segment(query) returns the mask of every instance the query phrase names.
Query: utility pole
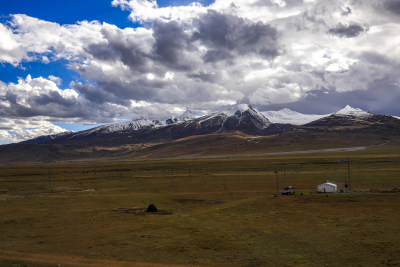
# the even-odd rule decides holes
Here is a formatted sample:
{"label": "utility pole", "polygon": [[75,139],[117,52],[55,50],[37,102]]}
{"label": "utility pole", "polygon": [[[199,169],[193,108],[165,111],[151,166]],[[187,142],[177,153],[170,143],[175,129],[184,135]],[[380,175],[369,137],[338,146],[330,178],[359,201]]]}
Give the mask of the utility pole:
{"label": "utility pole", "polygon": [[135,172],[133,168],[132,173],[132,191],[134,192],[135,191],[134,188],[134,176]]}
{"label": "utility pole", "polygon": [[276,175],[276,192],[278,195],[279,191],[279,178],[278,171],[280,170],[275,170],[274,172]]}
{"label": "utility pole", "polygon": [[284,177],[283,182],[285,186],[286,183],[286,163],[284,166]]}
{"label": "utility pole", "polygon": [[348,186],[349,192],[351,192],[350,177],[350,161],[348,156],[347,162],[348,164],[347,163],[348,167]]}
{"label": "utility pole", "polygon": [[49,189],[51,192],[51,185],[50,172],[50,167],[48,170],[48,183]]}
{"label": "utility pole", "polygon": [[174,172],[173,165],[171,162],[170,166],[171,170],[171,176],[172,182],[171,180],[172,184],[171,186],[174,187],[175,186],[174,181]]}
{"label": "utility pole", "polygon": [[351,192],[350,175],[350,160],[348,156],[347,159],[348,160],[341,160],[337,162],[340,163],[347,163],[347,179],[345,187],[346,189],[347,187],[347,191],[350,192]]}

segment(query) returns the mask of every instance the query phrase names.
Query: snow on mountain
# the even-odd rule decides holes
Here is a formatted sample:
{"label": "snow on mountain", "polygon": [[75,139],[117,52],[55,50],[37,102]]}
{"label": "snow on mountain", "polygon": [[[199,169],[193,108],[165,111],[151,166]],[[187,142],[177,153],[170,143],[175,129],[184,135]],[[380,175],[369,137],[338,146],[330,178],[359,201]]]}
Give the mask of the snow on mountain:
{"label": "snow on mountain", "polygon": [[354,108],[348,105],[347,104],[344,108],[334,113],[334,115],[341,116],[347,116],[364,117],[368,117],[373,115],[372,113],[364,111],[358,108]]}
{"label": "snow on mountain", "polygon": [[331,115],[329,114],[324,115],[310,114],[304,114],[285,108],[278,111],[269,111],[261,112],[270,122],[275,123],[280,123],[298,125],[302,125],[319,119]]}
{"label": "snow on mountain", "polygon": [[265,116],[255,109],[249,105],[245,104],[241,104],[222,111],[211,113],[194,119],[189,123],[195,123],[199,126],[196,127],[209,127],[218,125],[219,129],[215,132],[234,130],[255,131],[259,131],[266,128],[272,123],[268,120]]}
{"label": "snow on mountain", "polygon": [[249,105],[242,105],[244,104],[237,106],[237,110],[235,114],[237,116],[245,114],[247,112],[252,116],[258,120],[263,126],[263,128],[264,128],[268,127],[271,123],[262,113],[257,110],[253,108]]}
{"label": "snow on mountain", "polygon": [[172,119],[167,119],[166,122],[167,125],[175,124],[188,121],[196,118],[195,114],[191,111],[190,110],[186,110],[182,115],[175,117],[170,118]]}
{"label": "snow on mountain", "polygon": [[186,110],[182,115],[178,117],[180,121],[185,121],[190,120],[196,118],[195,114],[191,111],[190,110]]}
{"label": "snow on mountain", "polygon": [[264,122],[265,125],[269,125],[271,123],[270,122],[262,113],[255,109],[251,106],[247,104],[240,104],[232,108],[222,111],[222,113],[223,113],[229,117],[234,116],[239,116],[239,117],[244,113],[248,112],[251,115],[255,117],[261,121]]}
{"label": "snow on mountain", "polygon": [[166,125],[166,124],[157,120],[137,119],[139,120],[135,120],[117,123],[112,124],[108,124],[100,126],[84,131],[79,132],[72,136],[71,138],[78,136],[86,136],[95,133],[105,134],[121,132],[132,131],[141,129],[146,128],[156,128],[161,127]]}
{"label": "snow on mountain", "polygon": [[118,133],[138,130],[143,129],[154,129],[162,127],[169,125],[176,124],[191,120],[196,118],[194,114],[190,110],[186,110],[183,114],[177,117],[174,117],[165,121],[157,120],[139,119],[130,121],[126,121],[118,123],[108,124],[100,126],[84,131],[78,133],[72,136],[74,137],[80,135],[84,135],[86,136],[95,133],[107,134],[112,133]]}
{"label": "snow on mountain", "polygon": [[222,113],[229,117],[235,115],[235,114],[237,111],[244,112],[247,110],[253,110],[257,112],[259,111],[254,110],[250,105],[246,104],[240,104],[236,106],[222,111],[220,112],[215,112],[219,114]]}
{"label": "snow on mountain", "polygon": [[[226,120],[234,117],[239,120],[240,124],[240,120],[246,117],[250,117],[254,119],[253,123],[255,121],[258,126],[256,127],[264,128],[268,127],[270,125],[270,121],[260,112],[249,105],[247,104],[240,104],[238,105],[233,107],[219,112],[212,113],[208,115],[202,116],[199,121],[201,123],[205,121],[213,119],[216,117],[222,117]],[[225,123],[223,123],[222,127],[223,127]]]}
{"label": "snow on mountain", "polygon": [[43,143],[50,142],[55,139],[65,136],[75,133],[71,131],[66,131],[57,134],[51,135],[46,135],[37,137],[29,140],[24,141],[20,142],[23,143],[38,144]]}
{"label": "snow on mountain", "polygon": [[390,116],[381,116],[370,113],[357,108],[353,108],[348,105],[342,109],[332,114],[323,115],[311,114],[303,114],[286,108],[278,111],[269,111],[261,112],[244,103],[225,110],[212,113],[199,117],[189,110],[187,110],[181,115],[164,121],[156,120],[141,119],[99,126],[94,128],[78,132],[70,133],[63,133],[59,135],[49,136],[45,136],[27,141],[35,143],[79,142],[80,138],[85,138],[85,140],[96,140],[96,142],[107,140],[114,140],[116,143],[123,142],[125,136],[132,138],[131,140],[146,140],[153,138],[167,138],[175,139],[195,135],[235,131],[242,131],[242,132],[256,135],[269,135],[292,130],[297,127],[293,125],[305,125],[304,127],[328,127],[347,126],[355,123],[380,121],[384,123],[390,119]]}
{"label": "snow on mountain", "polygon": [[104,129],[104,132],[107,133],[117,132],[121,132],[129,130],[137,130],[145,128],[158,128],[156,127],[166,126],[162,122],[153,120],[154,121],[152,121],[145,119],[140,119],[136,120],[107,125],[100,126],[99,129],[102,130]]}
{"label": "snow on mountain", "polygon": [[284,123],[296,125],[303,125],[311,122],[331,115],[342,116],[368,117],[373,115],[372,113],[364,111],[358,108],[354,108],[348,105],[347,104],[344,108],[332,114],[319,115],[317,114],[304,114],[285,108],[278,111],[269,111],[261,112],[264,116],[268,118],[272,123]]}

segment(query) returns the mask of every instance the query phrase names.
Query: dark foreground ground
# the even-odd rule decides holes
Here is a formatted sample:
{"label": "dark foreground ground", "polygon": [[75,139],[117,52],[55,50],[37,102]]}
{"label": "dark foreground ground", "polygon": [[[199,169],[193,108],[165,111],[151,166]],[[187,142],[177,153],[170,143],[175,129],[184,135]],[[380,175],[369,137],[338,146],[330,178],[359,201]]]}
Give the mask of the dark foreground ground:
{"label": "dark foreground ground", "polygon": [[[0,266],[151,266],[191,265],[210,266],[380,266],[400,264],[400,195],[395,189],[400,187],[400,154],[395,147],[360,151],[280,155],[235,158],[137,161],[100,161],[47,164],[0,165]],[[329,180],[337,182],[344,187],[348,178],[347,157],[349,157],[351,186],[355,193],[325,195],[315,193],[317,185]],[[275,196],[277,177],[273,170],[278,170],[279,190],[285,185],[292,185],[298,190],[295,196]],[[146,214],[145,209],[153,202],[160,211]]]}

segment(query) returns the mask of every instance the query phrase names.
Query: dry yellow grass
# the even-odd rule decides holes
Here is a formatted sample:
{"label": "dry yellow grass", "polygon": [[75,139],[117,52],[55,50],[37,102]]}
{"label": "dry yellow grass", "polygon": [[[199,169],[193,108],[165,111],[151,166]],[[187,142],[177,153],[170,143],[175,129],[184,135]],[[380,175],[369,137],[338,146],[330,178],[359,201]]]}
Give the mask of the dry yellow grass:
{"label": "dry yellow grass", "polygon": [[[389,189],[400,186],[400,154],[394,150],[382,151],[344,153],[333,153],[245,158],[199,159],[121,162],[99,161],[50,164],[10,165],[0,167],[0,234],[0,265],[31,266],[55,265],[70,266],[142,266],[146,263],[155,266],[172,265],[229,266],[371,266],[400,264],[399,194],[367,193],[370,188]],[[345,158],[350,155],[353,188],[365,192],[352,194],[321,195],[314,193],[317,184],[327,179],[345,181],[347,174],[346,165],[336,163]],[[298,193],[294,196],[274,196],[276,189],[275,169],[279,169],[280,186],[287,184],[294,185]],[[151,202],[163,211],[155,215],[136,211],[145,209]]]}

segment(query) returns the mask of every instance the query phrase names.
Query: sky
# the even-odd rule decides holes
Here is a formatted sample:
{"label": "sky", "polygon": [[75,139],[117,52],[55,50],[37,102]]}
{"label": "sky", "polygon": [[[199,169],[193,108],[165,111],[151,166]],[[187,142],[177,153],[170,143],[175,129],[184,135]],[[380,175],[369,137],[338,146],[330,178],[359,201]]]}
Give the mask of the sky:
{"label": "sky", "polygon": [[181,0],[158,1],[152,0],[35,0],[0,1],[0,144],[17,142],[43,135],[54,134],[67,130],[81,130],[101,124],[141,118],[165,119],[182,114],[187,109],[202,114],[246,103],[261,111],[289,108],[306,114],[329,114],[349,105],[376,113],[400,116],[400,0],[215,0],[193,1]]}

